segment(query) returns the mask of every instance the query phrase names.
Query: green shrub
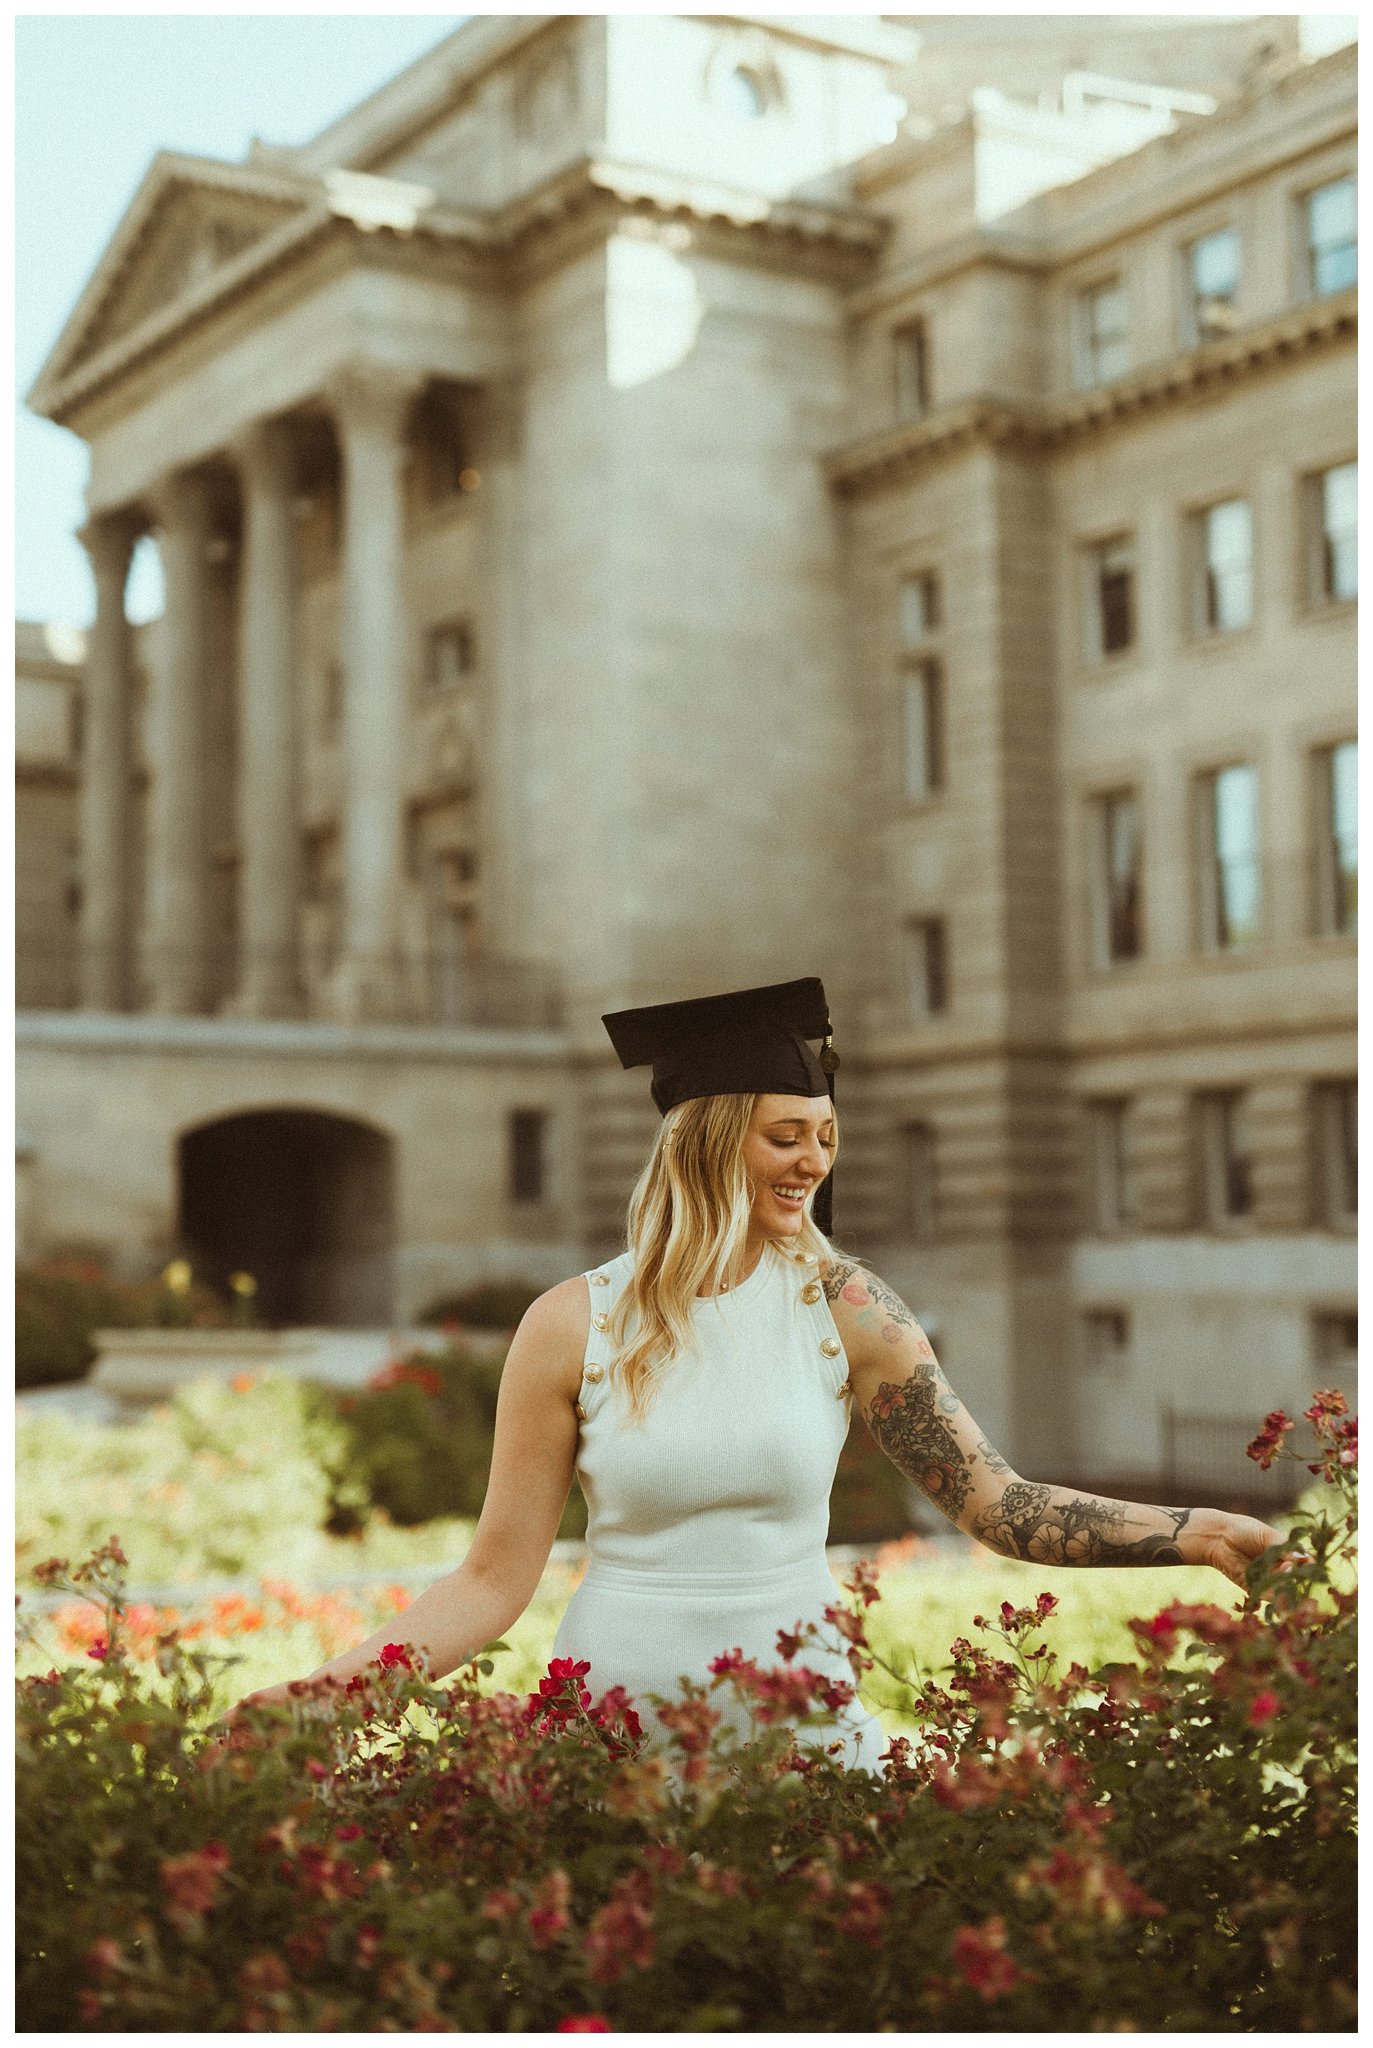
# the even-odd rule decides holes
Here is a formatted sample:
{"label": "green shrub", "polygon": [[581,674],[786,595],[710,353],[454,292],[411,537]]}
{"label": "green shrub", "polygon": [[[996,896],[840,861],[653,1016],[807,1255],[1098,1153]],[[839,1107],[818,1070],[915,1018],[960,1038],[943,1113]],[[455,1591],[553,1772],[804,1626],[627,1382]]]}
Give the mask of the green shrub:
{"label": "green shrub", "polygon": [[[1176,1601],[1135,1623],[1132,1660],[1062,1673],[1039,1643],[1055,1599],[1045,1592],[975,1625],[990,1647],[955,1641],[937,1678],[905,1686],[912,1738],[892,1741],[885,1776],[845,1768],[795,1742],[791,1718],[823,1722],[832,1682],[806,1671],[804,1641],[768,1670],[730,1656],[665,1710],[673,1731],[665,1756],[642,1745],[633,1701],[585,1688],[586,1666],[553,1665],[530,1698],[482,1688],[502,1645],[435,1685],[398,1641],[346,1688],[298,1686],[285,1706],[246,1709],[229,1731],[202,1731],[216,1695],[216,1662],[168,1632],[148,1669],[130,1655],[118,1544],[104,1546],[73,1574],[55,1560],[43,1577],[97,1601],[104,1631],[78,1666],[23,1679],[17,1708],[17,2023],[22,2032],[156,2031],[1223,2032],[1353,2031],[1356,1912],[1354,1598],[1341,1584],[1353,1546],[1353,1474],[1326,1433],[1326,1509],[1298,1518],[1305,1557],[1257,1560],[1242,1611]],[[868,1666],[873,1574],[861,1568],[827,1620],[857,1674]],[[741,1745],[718,1721],[719,1694],[750,1704],[756,1739]]]}
{"label": "green shrub", "polygon": [[427,1328],[452,1324],[477,1329],[513,1329],[521,1320],[529,1306],[545,1290],[526,1281],[517,1279],[480,1283],[459,1291],[438,1296],[419,1313],[418,1322]]}
{"label": "green shrub", "polygon": [[[493,1442],[496,1405],[503,1360],[459,1347],[439,1352],[416,1351],[384,1367],[360,1393],[335,1395],[336,1410],[347,1432],[341,1471],[355,1503],[360,1496],[396,1523],[410,1527],[440,1516],[478,1516],[484,1500]],[[585,1505],[575,1483],[559,1532],[565,1538],[581,1537],[585,1530]],[[332,1508],[330,1526],[341,1531],[348,1527],[349,1507],[339,1502]]]}
{"label": "green shrub", "polygon": [[16,1386],[23,1388],[80,1381],[97,1356],[92,1333],[101,1328],[173,1327],[227,1327],[234,1319],[231,1309],[209,1288],[192,1280],[186,1286],[170,1286],[165,1278],[136,1284],[112,1280],[96,1262],[70,1260],[19,1265],[16,1271]]}

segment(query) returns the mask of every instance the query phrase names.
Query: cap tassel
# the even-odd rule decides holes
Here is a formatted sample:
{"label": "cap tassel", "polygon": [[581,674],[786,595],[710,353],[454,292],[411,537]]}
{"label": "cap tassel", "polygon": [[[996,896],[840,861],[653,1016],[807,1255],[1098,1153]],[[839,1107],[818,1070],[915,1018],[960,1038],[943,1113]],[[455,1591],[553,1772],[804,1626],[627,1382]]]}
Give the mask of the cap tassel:
{"label": "cap tassel", "polygon": [[[827,1238],[831,1235],[833,1226],[833,1174],[831,1170],[818,1186],[812,1205],[812,1218],[816,1226]],[[835,1086],[834,1075],[840,1064],[839,1056],[834,1049],[832,1033],[827,1033],[822,1043],[818,1057],[820,1067],[825,1074],[828,1092],[831,1102],[835,1100]]]}

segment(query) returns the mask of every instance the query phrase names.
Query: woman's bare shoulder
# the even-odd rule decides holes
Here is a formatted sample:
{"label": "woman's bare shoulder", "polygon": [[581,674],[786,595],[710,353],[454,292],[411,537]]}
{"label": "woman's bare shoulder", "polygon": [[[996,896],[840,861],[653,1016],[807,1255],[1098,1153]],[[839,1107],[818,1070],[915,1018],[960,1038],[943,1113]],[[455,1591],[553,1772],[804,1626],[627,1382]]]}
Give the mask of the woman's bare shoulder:
{"label": "woman's bare shoulder", "polygon": [[868,1270],[859,1260],[835,1251],[830,1257],[821,1259],[820,1275],[827,1299],[832,1303],[842,1297],[843,1288],[857,1278],[870,1277]]}
{"label": "woman's bare shoulder", "polygon": [[512,1340],[506,1368],[513,1364],[519,1371],[579,1382],[590,1325],[589,1289],[584,1275],[575,1275],[545,1291],[527,1309]]}

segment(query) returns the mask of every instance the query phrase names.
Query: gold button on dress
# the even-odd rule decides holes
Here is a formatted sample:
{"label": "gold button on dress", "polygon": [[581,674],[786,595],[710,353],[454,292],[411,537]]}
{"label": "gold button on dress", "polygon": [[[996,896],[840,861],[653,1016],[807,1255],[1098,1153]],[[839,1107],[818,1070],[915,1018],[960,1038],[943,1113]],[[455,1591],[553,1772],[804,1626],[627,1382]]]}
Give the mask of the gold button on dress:
{"label": "gold button on dress", "polygon": [[835,1338],[824,1338],[819,1345],[823,1354],[829,1357],[835,1357],[839,1355],[842,1349],[840,1341]]}
{"label": "gold button on dress", "polygon": [[817,1282],[812,1281],[803,1288],[801,1298],[808,1304],[815,1304],[821,1299],[822,1293],[821,1285]]}

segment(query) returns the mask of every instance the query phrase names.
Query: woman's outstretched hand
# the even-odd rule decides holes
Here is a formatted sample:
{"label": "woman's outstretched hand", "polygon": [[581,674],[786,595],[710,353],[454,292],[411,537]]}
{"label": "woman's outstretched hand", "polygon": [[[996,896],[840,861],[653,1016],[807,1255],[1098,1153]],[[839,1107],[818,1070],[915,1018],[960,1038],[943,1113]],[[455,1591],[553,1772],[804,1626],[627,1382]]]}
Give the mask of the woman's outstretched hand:
{"label": "woman's outstretched hand", "polygon": [[1206,1565],[1218,1570],[1239,1587],[1245,1587],[1245,1570],[1264,1550],[1283,1543],[1285,1539],[1280,1531],[1253,1517],[1215,1510],[1198,1534],[1194,1554],[1187,1562]]}

